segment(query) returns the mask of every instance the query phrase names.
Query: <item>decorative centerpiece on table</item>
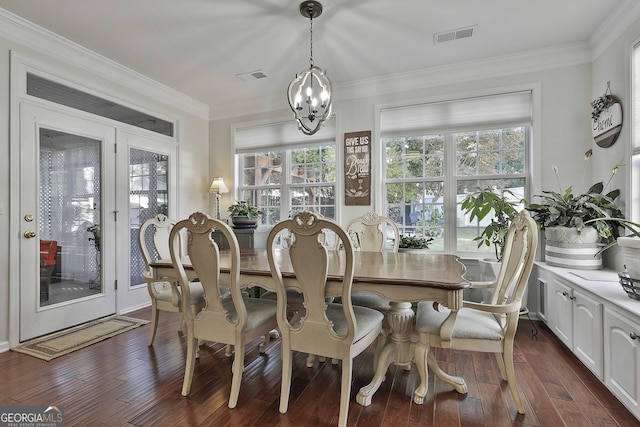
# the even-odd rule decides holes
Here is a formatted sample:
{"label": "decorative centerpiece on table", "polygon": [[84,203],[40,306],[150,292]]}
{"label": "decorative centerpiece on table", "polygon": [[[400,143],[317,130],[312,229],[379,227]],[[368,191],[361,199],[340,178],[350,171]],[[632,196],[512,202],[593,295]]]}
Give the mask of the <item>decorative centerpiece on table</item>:
{"label": "decorative centerpiece on table", "polygon": [[251,204],[251,200],[245,200],[243,201],[238,201],[230,206],[229,206],[227,210],[230,214],[233,225],[236,228],[253,228],[257,227],[258,218],[263,212],[256,206]]}
{"label": "decorative centerpiece on table", "polygon": [[[559,191],[543,191],[541,195],[535,196],[541,199],[541,203],[531,203],[526,207],[544,232],[545,240],[545,260],[548,265],[577,269],[593,270],[602,268],[601,249],[618,238],[621,225],[617,220],[625,217],[615,202],[621,193],[619,189],[607,191],[612,179],[622,165],[618,164],[613,167],[611,175],[605,185],[602,181],[593,185],[584,193],[574,194],[572,185],[563,191],[558,174],[558,166],[551,166],[558,182]],[[589,149],[585,154],[585,170],[592,153]]]}
{"label": "decorative centerpiece on table", "polygon": [[412,235],[404,235],[400,234],[399,251],[404,251],[408,252],[416,250],[428,249],[429,245],[435,239],[432,237],[428,237]]}

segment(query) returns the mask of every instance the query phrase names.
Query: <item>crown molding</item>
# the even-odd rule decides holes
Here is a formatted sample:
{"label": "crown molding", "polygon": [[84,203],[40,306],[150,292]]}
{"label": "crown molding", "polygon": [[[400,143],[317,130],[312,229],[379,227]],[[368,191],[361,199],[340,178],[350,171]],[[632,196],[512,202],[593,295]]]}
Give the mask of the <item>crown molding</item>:
{"label": "crown molding", "polygon": [[[591,62],[591,47],[586,43],[576,43],[544,49],[534,50],[464,62],[443,66],[382,76],[334,85],[334,101],[347,100],[422,89],[445,85],[535,72],[584,64]],[[267,97],[241,100],[211,109],[211,120],[215,120],[261,113],[288,107],[281,96]]]}
{"label": "crown molding", "polygon": [[624,0],[602,23],[589,40],[589,44],[592,48],[592,56],[591,60],[594,61],[608,48],[628,29],[640,18],[640,3],[636,0]]}
{"label": "crown molding", "polygon": [[42,53],[48,56],[55,55],[56,59],[64,61],[78,68],[82,69],[116,84],[132,88],[143,95],[167,104],[205,120],[209,120],[210,110],[209,106],[182,93],[120,64],[31,22],[10,12],[0,8],[0,35],[8,40]]}

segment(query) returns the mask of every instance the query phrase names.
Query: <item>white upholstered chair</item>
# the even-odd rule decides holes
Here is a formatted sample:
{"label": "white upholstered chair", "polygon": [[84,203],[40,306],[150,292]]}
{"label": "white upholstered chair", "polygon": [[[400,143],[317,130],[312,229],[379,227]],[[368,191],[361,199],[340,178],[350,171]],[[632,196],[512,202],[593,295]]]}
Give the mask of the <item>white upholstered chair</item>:
{"label": "white upholstered chair", "polygon": [[[175,221],[162,214],[159,214],[143,223],[138,232],[138,240],[139,248],[146,266],[146,270],[142,275],[146,282],[152,305],[152,312],[150,333],[147,345],[152,346],[157,330],[159,311],[181,312],[181,295],[176,280],[158,281],[153,276],[153,272],[150,263],[159,259],[170,259],[169,236]],[[199,311],[204,305],[203,292],[201,284],[193,281],[190,285],[190,303],[194,311]],[[181,329],[183,321],[181,320],[179,329]]]}
{"label": "white upholstered chair", "polygon": [[[277,327],[276,314],[276,302],[262,299],[249,297],[241,291],[239,273],[239,246],[234,233],[228,225],[219,220],[213,219],[202,213],[196,211],[187,219],[178,222],[172,229],[169,240],[172,264],[179,278],[179,285],[183,294],[182,307],[187,329],[187,357],[182,392],[183,397],[189,394],[194,372],[198,340],[211,341],[233,345],[235,350],[235,356],[232,369],[233,375],[228,406],[233,409],[237,403],[244,366],[245,344],[258,338],[268,336],[270,331]],[[187,252],[189,261],[201,283],[204,291],[205,307],[199,312],[194,311],[188,303],[191,288],[184,268],[179,235],[184,230],[188,231]],[[230,297],[225,297],[225,288],[221,284],[219,248],[210,235],[215,230],[221,232],[228,241],[231,260],[231,266],[228,281]]]}
{"label": "white upholstered chair", "polygon": [[[354,252],[346,232],[335,222],[317,216],[309,212],[299,212],[291,219],[280,222],[271,231],[267,240],[268,259],[276,287],[278,310],[277,318],[282,340],[282,379],[280,405],[280,413],[287,413],[292,373],[292,351],[299,351],[336,359],[342,361],[342,372],[339,425],[346,426],[352,376],[352,360],[374,342],[381,332],[383,315],[378,311],[364,307],[352,306],[350,297],[354,270]],[[328,252],[321,236],[324,230],[332,231],[343,242],[344,252],[335,252],[330,255],[344,257],[340,265],[344,270],[340,291],[344,304],[326,303],[326,288],[328,273]],[[274,242],[277,234],[284,229],[289,229],[293,237],[291,246],[287,249],[296,278],[284,280],[275,253]],[[291,318],[287,318],[287,288],[296,288],[304,296],[304,309]]]}
{"label": "white upholstered chair", "polygon": [[[361,216],[354,218],[348,222],[345,228],[350,237],[355,250],[374,252],[380,252],[387,250],[394,252],[398,252],[400,237],[399,231],[395,222],[389,218],[378,215],[376,212],[368,212]],[[373,308],[385,314],[390,308],[390,300],[371,292],[363,292],[352,294],[352,303],[355,305]],[[388,232],[392,232],[392,244],[388,246]]]}
{"label": "white upholstered chair", "polygon": [[[441,308],[431,302],[420,302],[417,309],[416,328],[419,334],[419,341],[416,346],[415,360],[418,367],[422,372],[421,378],[427,378],[427,365],[435,367],[435,359],[429,349],[435,347],[444,347],[459,350],[487,352],[494,353],[503,379],[507,381],[519,414],[525,412],[517,385],[513,360],[513,342],[517,327],[523,296],[526,290],[536,251],[538,235],[536,225],[527,211],[523,210],[513,220],[506,237],[505,255],[495,285],[491,300],[488,304],[464,301],[463,306],[458,312],[451,334],[451,340],[441,340],[442,326],[451,310]],[[427,391],[427,383],[421,383],[415,393],[414,400],[421,404]]]}

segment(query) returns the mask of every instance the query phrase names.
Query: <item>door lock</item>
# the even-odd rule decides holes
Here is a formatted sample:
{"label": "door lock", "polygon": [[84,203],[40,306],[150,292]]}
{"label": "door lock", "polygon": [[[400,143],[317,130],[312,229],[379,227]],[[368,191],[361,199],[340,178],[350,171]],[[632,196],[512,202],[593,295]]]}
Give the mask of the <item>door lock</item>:
{"label": "door lock", "polygon": [[36,232],[32,231],[27,231],[24,233],[24,237],[27,238],[32,238],[36,236]]}
{"label": "door lock", "polygon": [[24,216],[24,220],[27,222],[32,222],[34,219],[33,215],[29,214],[28,214]]}

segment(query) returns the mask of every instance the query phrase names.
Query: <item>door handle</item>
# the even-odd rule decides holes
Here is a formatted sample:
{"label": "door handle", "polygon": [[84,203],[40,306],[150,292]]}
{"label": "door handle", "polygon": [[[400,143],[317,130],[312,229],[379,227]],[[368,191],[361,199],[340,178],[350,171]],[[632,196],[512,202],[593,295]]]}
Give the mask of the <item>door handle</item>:
{"label": "door handle", "polygon": [[27,238],[32,238],[36,236],[36,233],[33,231],[27,231],[24,233],[24,237]]}

